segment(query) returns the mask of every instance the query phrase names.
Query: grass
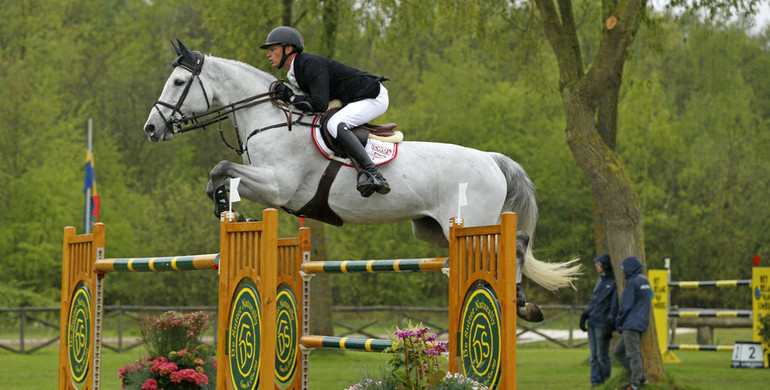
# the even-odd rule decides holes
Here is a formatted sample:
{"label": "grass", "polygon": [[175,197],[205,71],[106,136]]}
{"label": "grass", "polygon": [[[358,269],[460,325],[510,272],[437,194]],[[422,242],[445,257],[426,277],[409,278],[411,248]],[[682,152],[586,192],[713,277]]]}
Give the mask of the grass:
{"label": "grass", "polygon": [[[770,371],[763,369],[730,369],[732,354],[724,352],[676,351],[676,355],[681,359],[682,363],[666,364],[665,369],[671,384],[652,383],[644,388],[652,390],[675,389],[684,390],[751,389],[764,387],[770,377]],[[518,349],[517,364],[518,368],[517,379],[518,388],[527,390],[554,389],[590,388],[589,379],[588,352],[587,348],[570,349],[542,348],[527,347]],[[310,370],[310,390],[339,390],[351,385],[369,374],[377,374],[386,365],[389,355],[370,353],[317,350],[311,353]],[[0,375],[3,390],[47,390],[57,387],[58,347],[49,346],[31,355],[20,355],[0,350]],[[118,368],[141,357],[143,352],[140,348],[120,354],[106,349],[103,356],[102,389],[120,389],[116,373]],[[625,383],[626,378],[622,368],[616,365],[613,369],[613,378],[603,389],[613,389]]]}

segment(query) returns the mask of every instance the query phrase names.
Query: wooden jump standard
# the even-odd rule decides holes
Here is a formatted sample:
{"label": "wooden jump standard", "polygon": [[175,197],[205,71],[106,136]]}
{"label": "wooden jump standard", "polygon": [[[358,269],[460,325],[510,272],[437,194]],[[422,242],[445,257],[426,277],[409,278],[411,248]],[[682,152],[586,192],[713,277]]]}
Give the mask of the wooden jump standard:
{"label": "wooden jump standard", "polygon": [[[278,239],[277,234],[278,217],[276,209],[266,209],[260,222],[235,222],[233,216],[221,215],[220,254],[128,259],[105,259],[105,225],[97,222],[91,234],[76,235],[73,227],[65,228],[63,248],[59,389],[100,389],[104,275],[113,272],[156,272],[219,269],[218,350],[217,389],[256,389],[307,389],[308,353],[314,348],[329,348],[368,351],[380,351],[392,346],[388,340],[309,335],[309,285],[312,274],[321,273],[380,272],[423,272],[448,271],[446,258],[325,262],[310,261],[310,230],[301,227],[296,238]],[[454,221],[450,231],[449,258],[449,351],[450,371],[459,372],[495,389],[516,389],[516,322],[515,311],[516,221],[514,213],[503,213],[501,225],[464,228],[461,221]]]}

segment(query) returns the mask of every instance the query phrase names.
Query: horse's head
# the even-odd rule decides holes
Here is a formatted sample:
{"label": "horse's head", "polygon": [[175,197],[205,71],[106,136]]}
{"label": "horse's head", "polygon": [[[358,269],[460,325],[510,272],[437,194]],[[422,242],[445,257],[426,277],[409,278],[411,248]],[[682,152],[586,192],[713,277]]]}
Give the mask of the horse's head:
{"label": "horse's head", "polygon": [[210,107],[210,101],[200,77],[201,69],[205,58],[201,53],[191,51],[178,39],[179,47],[172,42],[178,56],[171,65],[175,68],[167,80],[159,99],[155,103],[151,112],[144,126],[144,130],[150,140],[154,142],[172,139],[189,120],[192,113],[207,111]]}

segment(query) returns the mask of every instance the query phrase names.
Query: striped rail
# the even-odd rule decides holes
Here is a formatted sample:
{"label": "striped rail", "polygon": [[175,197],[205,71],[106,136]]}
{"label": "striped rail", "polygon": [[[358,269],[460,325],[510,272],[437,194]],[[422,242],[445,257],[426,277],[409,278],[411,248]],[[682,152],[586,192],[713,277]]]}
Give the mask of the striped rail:
{"label": "striped rail", "polygon": [[740,279],[738,280],[722,280],[700,281],[672,281],[668,283],[668,287],[676,287],[685,289],[707,287],[733,287],[745,285],[748,286],[752,284],[752,281],[749,279]]}
{"label": "striped rail", "polygon": [[144,258],[118,258],[98,260],[96,263],[96,270],[104,273],[115,272],[153,272],[176,271],[203,270],[216,269],[219,264],[219,254],[207,254],[203,255],[197,255],[166,257]]}
{"label": "striped rail", "polygon": [[711,351],[728,352],[732,352],[735,346],[729,345],[706,345],[684,344],[680,344],[678,345],[669,345],[667,346],[669,350],[680,350],[703,351]]}
{"label": "striped rail", "polygon": [[303,263],[302,268],[304,272],[312,274],[351,273],[371,273],[394,272],[422,272],[441,271],[442,268],[448,268],[448,258],[413,258],[411,259],[379,260],[359,260],[337,261],[311,261]]}
{"label": "striped rail", "polygon": [[668,318],[695,318],[706,317],[727,318],[748,317],[752,317],[753,312],[749,310],[735,310],[737,311],[721,310],[716,311],[714,310],[688,310],[684,311],[680,310],[681,311],[673,311],[668,313]]}
{"label": "striped rail", "polygon": [[306,335],[301,338],[301,345],[307,348],[332,349],[371,352],[382,352],[393,347],[393,343],[389,340],[385,339],[327,336],[311,335]]}

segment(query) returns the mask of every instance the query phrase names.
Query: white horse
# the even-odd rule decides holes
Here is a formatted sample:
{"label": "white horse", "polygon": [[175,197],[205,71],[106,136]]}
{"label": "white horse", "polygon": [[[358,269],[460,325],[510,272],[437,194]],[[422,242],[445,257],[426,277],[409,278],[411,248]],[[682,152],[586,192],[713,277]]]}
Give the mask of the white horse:
{"label": "white horse", "polygon": [[[272,98],[271,89],[277,78],[247,64],[190,51],[179,41],[174,68],[143,129],[152,142],[171,140],[178,133],[229,119],[235,124],[238,145],[233,147],[223,138],[226,144],[242,154],[244,164],[221,160],[211,171],[206,193],[215,200],[215,190],[227,184],[230,178],[241,177],[239,193],[244,198],[272,207],[293,211],[301,210],[315,195],[329,160],[320,154],[310,136],[312,117],[292,114]],[[442,247],[447,247],[450,220],[458,211],[458,183],[467,183],[467,205],[463,209],[464,226],[497,225],[503,211],[517,212],[518,229],[527,234],[519,234],[517,289],[519,293],[519,315],[530,321],[542,320],[542,314],[536,305],[521,306],[525,300],[521,286],[521,273],[551,291],[568,286],[580,273],[578,259],[557,263],[539,261],[533,256],[529,239],[534,233],[538,213],[533,183],[520,165],[502,154],[482,151],[451,144],[428,142],[400,142],[396,159],[379,167],[393,190],[387,195],[375,194],[368,198],[362,197],[356,189],[356,170],[349,167],[342,168],[328,190],[328,206],[340,219],[337,224],[382,224],[411,220],[415,237]]]}

